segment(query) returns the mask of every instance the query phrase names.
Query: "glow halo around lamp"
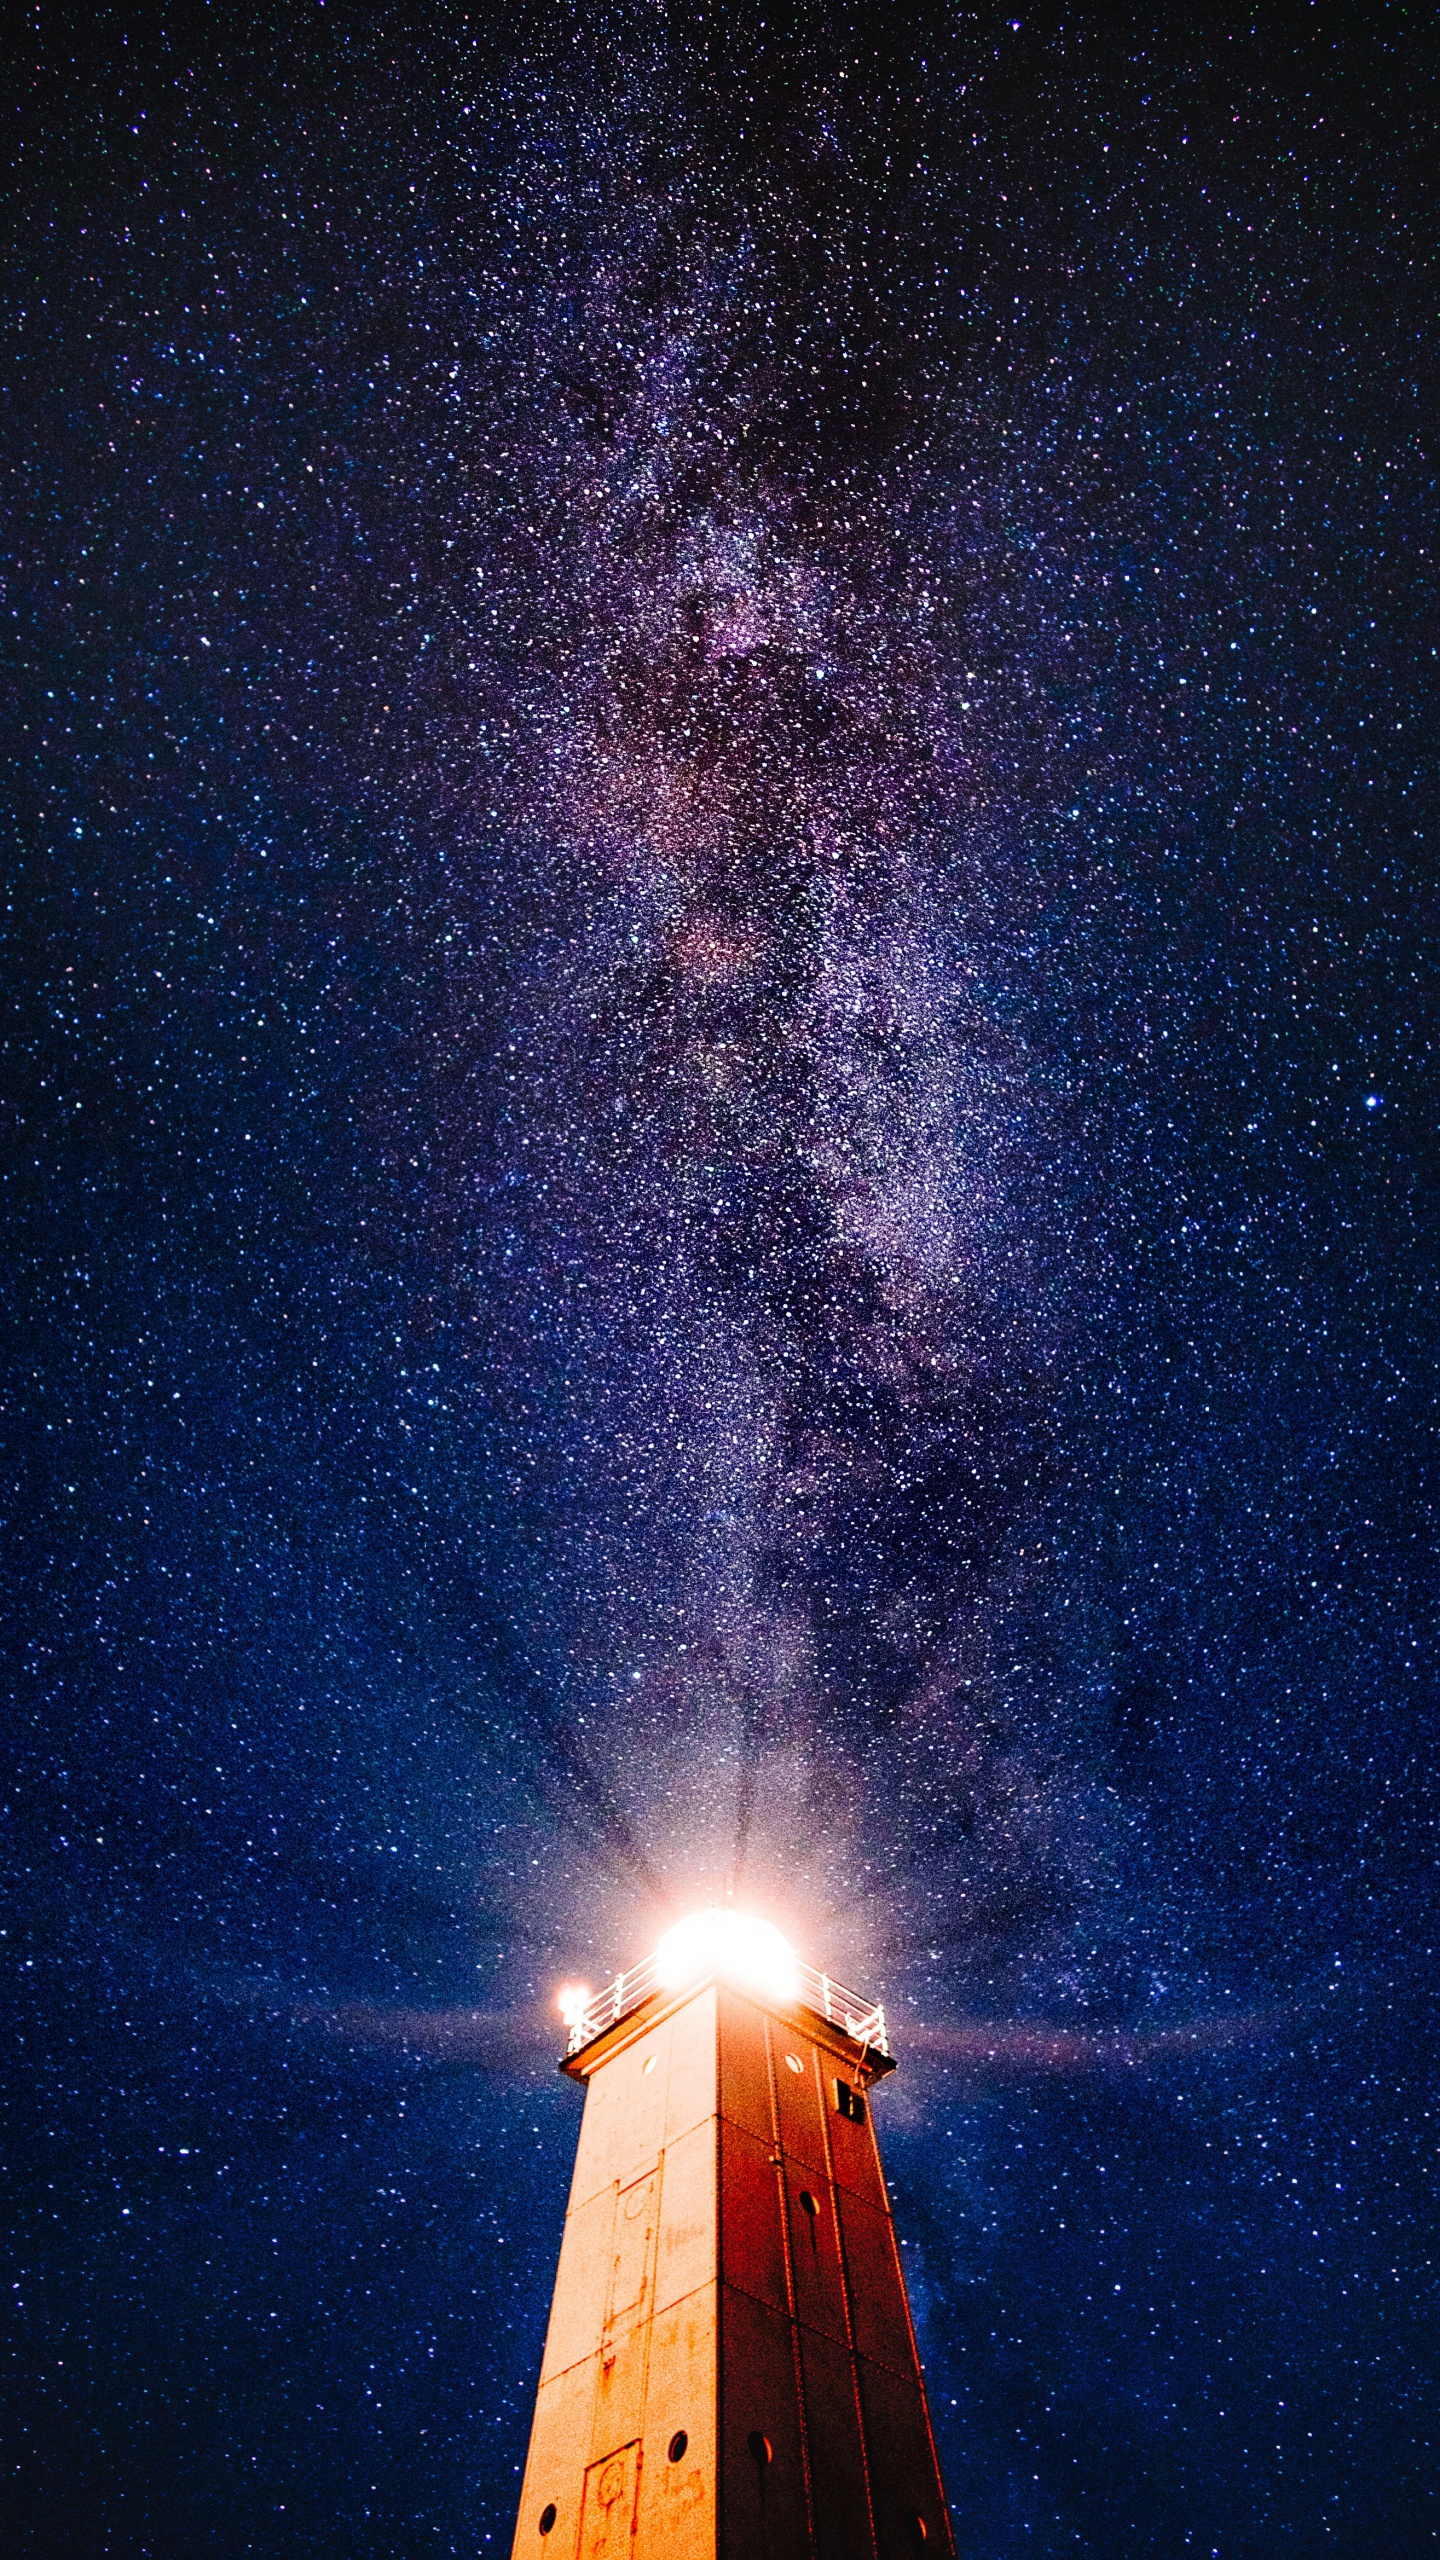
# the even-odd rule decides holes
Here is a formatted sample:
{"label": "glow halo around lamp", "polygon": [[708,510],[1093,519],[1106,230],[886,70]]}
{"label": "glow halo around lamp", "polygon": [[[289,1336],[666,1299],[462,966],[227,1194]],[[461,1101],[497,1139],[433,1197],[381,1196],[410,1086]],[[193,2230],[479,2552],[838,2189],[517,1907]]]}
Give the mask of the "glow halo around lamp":
{"label": "glow halo around lamp", "polygon": [[798,2000],[800,1987],[797,1954],[773,1924],[752,1914],[715,1906],[682,1919],[662,1936],[655,1954],[660,1986],[671,1991],[712,1973],[786,2005]]}

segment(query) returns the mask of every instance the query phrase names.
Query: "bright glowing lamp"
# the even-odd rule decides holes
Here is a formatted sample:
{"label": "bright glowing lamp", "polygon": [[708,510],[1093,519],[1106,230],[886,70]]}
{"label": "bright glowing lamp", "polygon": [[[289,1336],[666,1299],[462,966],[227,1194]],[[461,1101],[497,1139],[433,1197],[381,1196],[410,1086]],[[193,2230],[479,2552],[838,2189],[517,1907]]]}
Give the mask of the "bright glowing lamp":
{"label": "bright glowing lamp", "polygon": [[800,1993],[797,1954],[772,1923],[750,1914],[718,1906],[687,1916],[664,1934],[655,1953],[660,1986],[672,1990],[714,1973],[779,2003],[793,2003]]}
{"label": "bright glowing lamp", "polygon": [[579,2025],[590,2002],[592,1996],[588,1986],[581,1984],[569,1984],[562,1987],[557,1996],[557,2008],[566,2026],[573,2029]]}

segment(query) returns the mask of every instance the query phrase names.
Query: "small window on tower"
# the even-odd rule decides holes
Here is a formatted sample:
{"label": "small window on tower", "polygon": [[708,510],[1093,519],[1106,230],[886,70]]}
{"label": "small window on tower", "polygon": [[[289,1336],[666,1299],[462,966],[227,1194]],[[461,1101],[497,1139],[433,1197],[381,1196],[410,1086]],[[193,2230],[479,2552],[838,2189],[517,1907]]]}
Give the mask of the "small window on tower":
{"label": "small window on tower", "polygon": [[844,2081],[837,2080],[834,2085],[836,2111],[844,2118],[853,2123],[859,2124],[864,2123],[866,2116],[866,2103],[864,2095],[860,2091]]}

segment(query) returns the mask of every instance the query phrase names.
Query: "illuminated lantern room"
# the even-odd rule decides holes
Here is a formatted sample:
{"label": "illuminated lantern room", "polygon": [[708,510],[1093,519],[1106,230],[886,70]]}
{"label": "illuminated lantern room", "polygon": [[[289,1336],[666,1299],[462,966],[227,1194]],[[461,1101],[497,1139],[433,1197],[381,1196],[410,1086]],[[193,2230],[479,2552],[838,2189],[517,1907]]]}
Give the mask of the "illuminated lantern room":
{"label": "illuminated lantern room", "polygon": [[880,2560],[954,2550],[872,2119],[870,2091],[893,2067],[883,2009],[805,1964],[776,1927],[761,1917],[718,1907],[679,1920],[645,1962],[595,1995],[577,1984],[560,1994],[569,2043],[560,2068],[585,2088],[585,2102],[514,2544],[515,2560]]}

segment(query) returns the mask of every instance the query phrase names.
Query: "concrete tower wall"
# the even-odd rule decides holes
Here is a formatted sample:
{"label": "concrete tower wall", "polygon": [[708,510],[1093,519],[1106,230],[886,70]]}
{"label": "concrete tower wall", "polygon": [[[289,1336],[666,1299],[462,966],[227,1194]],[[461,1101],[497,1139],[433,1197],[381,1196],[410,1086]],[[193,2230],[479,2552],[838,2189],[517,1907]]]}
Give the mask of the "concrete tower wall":
{"label": "concrete tower wall", "polygon": [[836,2089],[863,2091],[871,2075],[864,2049],[801,2010],[784,2016],[729,1986],[711,1985],[629,2017],[575,2059],[588,2092],[514,2547],[520,2560],[817,2560],[884,2560],[952,2548],[888,2205],[867,2104],[843,2113]]}
{"label": "concrete tower wall", "polygon": [[[542,2369],[514,2551],[546,2560],[672,2554],[675,2560],[715,2560],[718,2351],[717,2218],[717,1994],[712,1986],[620,2045],[590,2072]],[[667,2450],[680,2431],[688,2438],[685,2455],[672,2463]],[[539,2521],[551,2503],[558,2512],[548,2534]]]}

